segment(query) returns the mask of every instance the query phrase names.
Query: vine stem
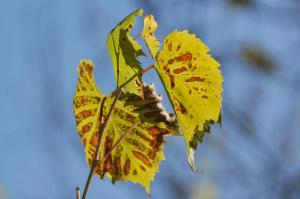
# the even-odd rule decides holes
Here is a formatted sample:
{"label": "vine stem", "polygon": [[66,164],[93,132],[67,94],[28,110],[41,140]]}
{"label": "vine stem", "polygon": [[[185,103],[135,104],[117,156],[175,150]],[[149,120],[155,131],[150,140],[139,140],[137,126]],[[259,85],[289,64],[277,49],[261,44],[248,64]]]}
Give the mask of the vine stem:
{"label": "vine stem", "polygon": [[[139,76],[141,76],[149,71],[154,68],[154,64],[144,69],[141,73],[137,73],[134,75],[121,85],[116,88],[112,93],[116,94],[115,95],[114,100],[105,119],[104,120],[103,113],[104,103],[106,99],[107,98],[103,98],[103,99],[100,106],[100,114],[99,118],[101,127],[99,133],[97,146],[96,151],[94,158],[92,162],[91,168],[87,179],[82,197],[82,199],[86,199],[86,197],[92,177],[94,173],[94,171],[99,161],[100,142],[101,142],[102,135],[105,129],[110,118],[117,101],[121,95],[122,89],[125,86],[129,83],[135,78]],[[135,123],[121,136],[106,155],[101,163],[105,161],[109,156],[114,148],[120,143],[122,139],[124,139],[126,135],[140,123]]]}
{"label": "vine stem", "polygon": [[80,188],[78,187],[76,187],[76,199],[80,199]]}

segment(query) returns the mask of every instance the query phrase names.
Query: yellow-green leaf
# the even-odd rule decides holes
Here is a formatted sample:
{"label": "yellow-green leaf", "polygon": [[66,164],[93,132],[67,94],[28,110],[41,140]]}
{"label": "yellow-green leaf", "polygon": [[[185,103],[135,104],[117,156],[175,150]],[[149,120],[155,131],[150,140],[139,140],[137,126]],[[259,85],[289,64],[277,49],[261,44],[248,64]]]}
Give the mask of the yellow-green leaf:
{"label": "yellow-green leaf", "polygon": [[144,17],[144,26],[142,34],[142,38],[143,37],[148,48],[153,58],[156,58],[156,56],[159,50],[160,46],[160,41],[156,38],[154,34],[157,28],[157,23],[152,15],[151,15]]}
{"label": "yellow-green leaf", "polygon": [[221,103],[222,99],[221,94],[223,90],[222,87],[223,78],[219,70],[219,63],[208,54],[209,48],[199,39],[195,35],[190,34],[186,31],[174,31],[166,37],[162,49],[157,58],[157,63],[155,66],[170,98],[178,120],[180,128],[184,136],[187,148],[189,162],[193,170],[194,168],[194,151],[198,143],[202,141],[203,134],[207,129],[210,123],[217,123],[219,118],[221,109]]}
{"label": "yellow-green leaf", "polygon": [[81,138],[84,148],[86,155],[86,160],[92,160],[94,157],[93,151],[94,153],[99,142],[98,139],[100,124],[100,110],[102,101],[104,96],[98,89],[95,82],[94,77],[94,67],[93,63],[89,60],[82,60],[78,66],[77,70],[79,74],[76,91],[74,97],[74,113],[76,122],[77,130]]}
{"label": "yellow-green leaf", "polygon": [[[140,63],[137,59],[138,56],[144,55],[144,53],[141,48],[141,47],[134,39],[130,34],[133,26],[135,22],[135,17],[143,14],[143,9],[139,9],[129,15],[118,24],[109,34],[106,42],[107,48],[111,57],[116,81],[118,86],[126,82],[129,78],[138,73],[141,73],[143,70]],[[139,76],[132,81],[124,87],[124,91],[134,93],[138,95],[142,96],[141,90],[142,84],[141,77]]]}
{"label": "yellow-green leaf", "polygon": [[[152,111],[140,104],[142,99],[140,98],[136,101],[132,101],[131,96],[125,96],[125,98],[120,99],[117,103],[112,115],[108,123],[105,131],[102,137],[100,155],[100,159],[104,157],[121,136],[133,125],[137,125],[120,143],[105,162],[99,166],[95,173],[99,174],[102,178],[106,174],[113,182],[117,180],[129,180],[135,183],[139,183],[145,188],[148,193],[150,193],[150,182],[154,180],[155,173],[159,171],[159,167],[160,161],[164,159],[163,148],[164,139],[163,136],[170,133],[169,127],[163,123],[157,123],[157,125],[153,124],[150,117],[149,123],[146,117],[140,117],[139,112],[144,112],[140,109],[146,109],[147,113]],[[112,97],[108,97],[106,101],[104,115],[108,114],[108,110],[112,103],[113,99]]]}
{"label": "yellow-green leaf", "polygon": [[[79,75],[77,87],[74,98],[74,112],[76,120],[77,129],[83,143],[87,161],[90,167],[100,141],[100,150],[99,154],[100,160],[95,170],[96,175],[98,175],[102,178],[106,175],[114,182],[117,180],[130,181],[141,184],[150,194],[150,184],[159,168],[160,161],[164,159],[163,148],[164,139],[163,136],[175,132],[176,128],[174,125],[174,117],[167,114],[160,104],[161,100],[160,96],[156,94],[152,86],[144,85],[142,88],[145,95],[144,98],[132,93],[123,93],[117,102],[115,107],[105,129],[99,140],[99,129],[101,128],[100,115],[101,104],[104,103],[102,115],[106,118],[114,98],[115,97],[110,95],[106,99],[98,89],[95,83],[93,71],[93,65],[91,61],[82,60],[78,68]],[[125,132],[132,127],[134,127],[109,155],[109,151]],[[109,159],[102,161],[107,154]]]}

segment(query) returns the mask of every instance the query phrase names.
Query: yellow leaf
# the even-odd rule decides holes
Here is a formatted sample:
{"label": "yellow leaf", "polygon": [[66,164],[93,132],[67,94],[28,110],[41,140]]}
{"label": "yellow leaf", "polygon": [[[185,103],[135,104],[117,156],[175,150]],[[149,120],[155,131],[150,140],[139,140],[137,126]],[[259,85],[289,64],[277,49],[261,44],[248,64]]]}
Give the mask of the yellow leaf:
{"label": "yellow leaf", "polygon": [[153,16],[151,15],[144,17],[144,26],[142,34],[142,38],[143,37],[150,52],[153,58],[156,58],[156,56],[159,50],[160,46],[160,41],[156,38],[154,34],[157,28],[157,24]]}
{"label": "yellow leaf", "polygon": [[[136,109],[141,110],[139,109],[144,107],[139,105],[141,97],[138,101],[133,102],[131,97],[127,96],[118,101],[104,133],[102,137],[100,148],[100,159],[103,159],[112,147],[131,126],[136,125],[136,126],[118,145],[108,157],[106,161],[96,169],[96,173],[102,177],[106,174],[113,182],[117,180],[131,181],[142,185],[149,194],[150,192],[150,182],[154,180],[155,173],[159,171],[159,165],[161,160],[164,160],[163,147],[164,140],[163,136],[170,133],[170,131],[167,126],[162,123],[156,125],[150,122],[152,121],[147,122],[148,119],[142,120],[139,113]],[[112,97],[108,97],[106,101],[104,115],[107,115],[109,107],[111,106],[113,99]],[[136,104],[127,104],[127,102],[134,103]]]}
{"label": "yellow leaf", "polygon": [[212,58],[208,53],[210,49],[194,35],[190,34],[186,31],[174,31],[166,37],[162,49],[157,58],[156,69],[166,89],[178,119],[179,125],[185,139],[188,155],[189,162],[193,170],[194,168],[194,151],[201,140],[203,135],[210,123],[217,123],[219,118],[221,109],[221,103],[222,99],[221,94],[223,90],[222,87],[223,78],[219,70],[219,63]]}
{"label": "yellow leaf", "polygon": [[[117,180],[130,181],[141,184],[150,194],[150,183],[154,178],[156,172],[158,172],[160,161],[164,159],[163,148],[164,139],[163,136],[177,130],[173,125],[174,118],[166,113],[160,105],[161,101],[160,97],[156,94],[153,87],[145,85],[143,86],[144,98],[132,93],[123,93],[117,103],[109,119],[106,128],[99,140],[99,130],[101,126],[100,119],[101,104],[103,104],[103,115],[105,120],[113,101],[114,96],[110,95],[106,99],[97,88],[94,79],[92,62],[83,59],[78,68],[79,74],[77,88],[74,98],[74,112],[78,131],[83,143],[88,164],[91,166],[100,139],[100,149],[99,156],[100,160],[94,172],[102,178],[106,175],[114,182]],[[129,128],[129,132],[110,153],[108,153]],[[106,155],[108,157],[106,161],[103,160]]]}
{"label": "yellow leaf", "polygon": [[99,120],[101,103],[104,97],[104,96],[98,89],[95,82],[94,77],[94,72],[93,74],[94,67],[92,62],[88,60],[82,60],[77,70],[79,74],[77,86],[74,98],[74,113],[76,122],[77,130],[81,138],[86,154],[86,159],[88,160],[93,159],[94,156],[91,152],[96,150],[97,142],[98,144],[98,139],[95,139],[95,136],[99,134],[100,123]]}

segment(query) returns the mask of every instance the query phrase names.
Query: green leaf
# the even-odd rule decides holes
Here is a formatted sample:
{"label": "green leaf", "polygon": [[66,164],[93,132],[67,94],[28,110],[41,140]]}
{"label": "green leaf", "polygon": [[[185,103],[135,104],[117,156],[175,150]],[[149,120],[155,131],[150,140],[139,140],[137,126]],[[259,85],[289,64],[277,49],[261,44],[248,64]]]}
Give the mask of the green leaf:
{"label": "green leaf", "polygon": [[[125,82],[131,77],[136,74],[140,74],[143,70],[140,63],[137,59],[138,56],[145,55],[140,46],[133,38],[130,34],[133,26],[135,22],[135,17],[143,14],[143,9],[139,9],[129,15],[118,24],[109,34],[106,42],[107,48],[111,57],[116,81],[118,87]],[[131,82],[125,86],[123,90],[126,92],[130,92],[142,96],[141,90],[142,84],[141,77],[140,75]]]}
{"label": "green leaf", "polygon": [[166,37],[162,49],[157,58],[157,63],[155,67],[163,83],[168,94],[176,114],[179,124],[186,143],[189,163],[192,169],[195,170],[194,161],[194,153],[198,143],[202,142],[202,138],[205,131],[209,131],[210,124],[218,122],[220,114],[222,97],[221,94],[223,90],[222,87],[223,78],[219,70],[219,63],[212,58],[208,53],[210,49],[194,35],[190,34],[186,31],[174,31]]}

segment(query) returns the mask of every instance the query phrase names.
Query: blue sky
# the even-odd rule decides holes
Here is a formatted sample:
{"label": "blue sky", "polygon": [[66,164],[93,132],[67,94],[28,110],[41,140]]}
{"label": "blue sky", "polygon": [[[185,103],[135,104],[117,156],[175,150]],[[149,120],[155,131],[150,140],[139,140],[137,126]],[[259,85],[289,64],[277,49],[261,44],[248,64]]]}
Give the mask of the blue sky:
{"label": "blue sky", "polygon": [[[296,13],[300,8],[300,4],[295,1],[257,1],[248,7],[233,7],[226,1],[179,1],[175,0],[162,2],[157,0],[150,1],[98,0],[88,1],[2,0],[0,4],[0,55],[1,59],[0,98],[1,121],[0,140],[0,198],[2,189],[7,198],[73,198],[76,185],[83,188],[89,170],[86,164],[80,139],[76,132],[72,106],[73,96],[77,79],[76,68],[81,58],[92,59],[95,64],[95,73],[97,84],[106,95],[115,88],[110,58],[105,47],[107,33],[124,17],[141,6],[147,14],[154,14],[159,24],[157,35],[161,40],[174,29],[188,29],[199,36],[211,49],[212,54],[222,63],[221,69],[225,79],[224,86],[224,123],[222,128],[214,127],[212,133],[205,138],[205,143],[199,147],[197,155],[198,172],[194,175],[190,170],[186,161],[185,147],[182,138],[168,138],[165,153],[167,159],[162,162],[160,171],[151,186],[153,198],[174,198],[174,187],[178,185],[190,193],[208,184],[213,184],[220,198],[250,198],[255,195],[259,198],[281,198],[277,191],[270,195],[271,190],[277,187],[271,183],[277,180],[285,182],[285,176],[297,176],[300,170],[300,154],[296,150],[300,145],[299,135],[295,133],[300,120],[299,88],[294,85],[299,85],[300,15]],[[94,178],[88,196],[92,198],[147,198],[145,191],[138,185],[119,182],[114,186],[107,179],[103,181]],[[267,51],[277,69],[270,75],[253,68],[241,56],[240,49],[244,46]],[[251,136],[245,135],[243,128],[238,128],[237,122],[233,117],[238,111],[247,113],[253,121],[246,120],[254,129],[255,134],[263,144],[256,144]],[[267,162],[274,161],[272,153],[277,155],[278,162],[282,163],[278,175],[270,175],[274,171],[265,166]],[[160,93],[165,94],[155,73],[151,72],[144,78],[148,83],[155,82]],[[139,17],[134,34],[141,30],[143,20]],[[152,63],[147,58],[141,58],[142,63],[145,68]],[[282,141],[286,139],[289,147],[283,149]],[[233,115],[227,114],[226,110],[233,111]],[[165,101],[167,108],[171,110],[169,103]],[[188,197],[198,198],[192,194]]]}

